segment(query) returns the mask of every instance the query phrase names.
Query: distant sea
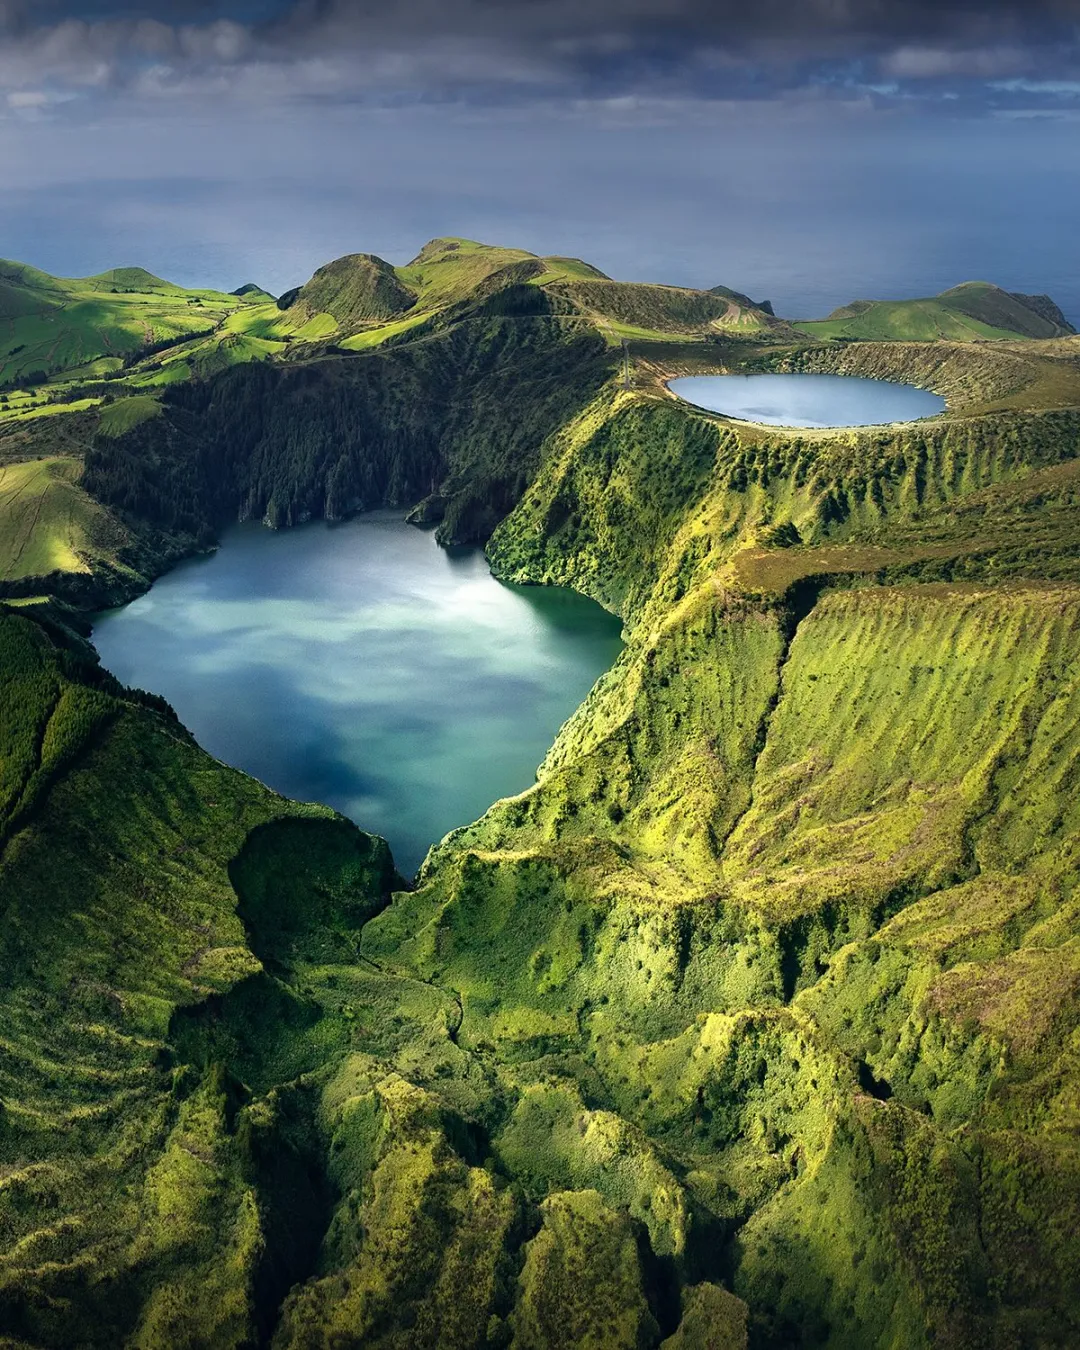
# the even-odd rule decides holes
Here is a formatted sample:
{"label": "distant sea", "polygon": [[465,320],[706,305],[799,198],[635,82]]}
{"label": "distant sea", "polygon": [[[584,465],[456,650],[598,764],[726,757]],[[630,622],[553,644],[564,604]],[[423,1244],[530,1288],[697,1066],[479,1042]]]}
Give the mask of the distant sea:
{"label": "distant sea", "polygon": [[710,110],[570,119],[501,110],[460,114],[420,108],[376,122],[359,111],[321,112],[311,128],[295,110],[280,126],[222,121],[210,136],[193,126],[176,128],[177,155],[164,158],[149,131],[118,139],[128,157],[123,176],[99,177],[109,158],[63,162],[69,146],[44,126],[33,172],[10,177],[0,207],[0,253],[63,275],[84,275],[118,265],[140,264],[182,284],[233,288],[252,280],[278,293],[307,279],[317,266],[347,252],[370,251],[401,264],[435,235],[459,235],[549,253],[582,256],[618,279],[734,287],[794,318],[818,317],[857,298],[904,298],[932,294],[966,280],[990,280],[1010,290],[1050,294],[1080,328],[1080,120],[881,114],[831,116],[779,108],[755,113],[717,106]]}

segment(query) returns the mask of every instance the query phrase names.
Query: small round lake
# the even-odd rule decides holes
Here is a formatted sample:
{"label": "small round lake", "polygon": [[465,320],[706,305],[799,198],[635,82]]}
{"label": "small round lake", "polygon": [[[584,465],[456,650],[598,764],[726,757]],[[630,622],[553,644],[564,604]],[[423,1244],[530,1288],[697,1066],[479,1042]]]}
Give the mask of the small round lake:
{"label": "small round lake", "polygon": [[451,829],[477,818],[497,799],[526,789],[559,728],[621,651],[620,622],[593,602],[565,589],[506,586],[494,579],[480,550],[442,550],[431,535],[381,512],[336,525],[317,523],[277,533],[253,524],[229,528],[217,553],[180,564],[137,601],[97,617],[93,639],[105,666],[123,682],[164,695],[207,751],[293,798],[327,803],[389,841],[400,871],[412,874],[429,846]]}
{"label": "small round lake", "polygon": [[936,394],[912,386],[852,376],[793,373],[785,374],[698,376],[679,378],[669,381],[669,388],[680,397],[701,408],[735,418],[765,425],[806,428],[833,428],[907,422],[944,412],[945,400]]}

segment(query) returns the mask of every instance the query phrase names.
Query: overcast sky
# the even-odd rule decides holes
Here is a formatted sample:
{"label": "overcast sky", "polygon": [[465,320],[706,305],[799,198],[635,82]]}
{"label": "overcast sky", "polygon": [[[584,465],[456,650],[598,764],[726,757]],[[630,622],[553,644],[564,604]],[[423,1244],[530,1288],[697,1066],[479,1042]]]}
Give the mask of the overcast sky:
{"label": "overcast sky", "polygon": [[915,294],[980,275],[1017,289],[1049,290],[1080,319],[1080,269],[1074,244],[1080,182],[1080,1],[690,0],[252,0],[125,4],[115,0],[0,0],[0,252],[67,275],[138,262],[180,281],[232,286],[249,279],[282,290],[343,251],[370,250],[403,262],[432,234],[464,234],[549,252],[580,253],[617,276],[743,288],[793,314],[815,314],[860,295]]}

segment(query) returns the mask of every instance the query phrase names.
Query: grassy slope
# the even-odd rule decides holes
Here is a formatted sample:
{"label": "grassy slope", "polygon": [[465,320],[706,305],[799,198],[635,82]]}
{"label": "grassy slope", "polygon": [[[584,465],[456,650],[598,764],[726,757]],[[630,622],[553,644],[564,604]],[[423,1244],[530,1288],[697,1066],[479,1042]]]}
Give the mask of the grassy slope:
{"label": "grassy slope", "polygon": [[398,278],[417,293],[417,305],[428,310],[466,300],[480,287],[509,269],[523,269],[531,275],[520,278],[538,286],[580,278],[603,278],[603,273],[580,260],[556,257],[542,258],[522,250],[497,247],[459,238],[441,238],[430,241],[410,264],[396,270]]}
{"label": "grassy slope", "polygon": [[89,497],[77,484],[82,465],[74,458],[56,458],[11,464],[0,469],[0,583],[34,576],[42,578],[54,572],[89,573],[100,562],[117,565],[117,552],[127,541],[127,534],[98,502]]}
{"label": "grassy slope", "polygon": [[0,262],[0,384],[7,384],[38,371],[52,376],[102,357],[121,358],[160,341],[210,329],[245,302],[239,298],[205,290],[186,290],[163,281],[140,269],[119,269],[91,278],[72,280],[51,277],[19,264]]}
{"label": "grassy slope", "polygon": [[384,322],[408,311],[416,302],[416,294],[402,283],[391,266],[373,255],[357,254],[341,258],[317,270],[313,278],[299,290],[291,308],[305,309],[311,315],[330,314],[339,326],[348,328],[359,324]]}
{"label": "grassy slope", "polygon": [[122,439],[160,415],[160,405],[152,398],[134,397],[83,410],[77,403],[52,417],[31,419],[0,428],[0,598],[12,601],[49,597],[75,610],[67,612],[67,620],[82,625],[78,613],[119,604],[144,590],[150,580],[207,540],[179,531],[163,531],[133,517],[121,518],[89,493],[83,485],[86,452],[96,439],[109,444],[110,434]]}
{"label": "grassy slope", "polygon": [[837,310],[825,320],[796,323],[796,329],[818,339],[931,341],[939,339],[965,342],[1022,338],[1052,339],[1070,331],[1056,307],[1045,305],[1045,297],[1018,297],[987,283],[966,283],[932,298],[903,301],[859,301]]}

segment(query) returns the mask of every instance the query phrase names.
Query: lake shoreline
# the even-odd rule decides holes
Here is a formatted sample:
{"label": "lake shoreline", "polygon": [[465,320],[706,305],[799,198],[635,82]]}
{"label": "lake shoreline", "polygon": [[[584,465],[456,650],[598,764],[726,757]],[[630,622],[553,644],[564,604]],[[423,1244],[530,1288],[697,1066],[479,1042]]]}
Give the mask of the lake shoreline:
{"label": "lake shoreline", "polygon": [[[664,382],[670,395],[698,410],[733,421],[783,430],[831,431],[892,426],[922,421],[948,413],[946,401],[941,395],[912,384],[857,376],[801,372],[781,373],[736,373],[677,377]],[[884,405],[883,411],[900,415],[869,417],[865,415],[877,399]],[[832,405],[840,411],[831,417],[825,410]]]}
{"label": "lake shoreline", "polygon": [[497,578],[480,548],[444,549],[429,532],[406,524],[399,511],[383,509],[340,522],[315,521],[283,531],[268,531],[253,521],[224,530],[220,548],[185,558],[134,601],[93,615],[93,642],[103,666],[124,684],[150,689],[167,700],[203,748],[290,798],[326,803],[361,826],[390,839],[400,871],[410,874],[448,830],[472,822],[496,801],[528,789],[559,730],[622,651],[621,621],[592,600],[564,587],[523,587]]}

